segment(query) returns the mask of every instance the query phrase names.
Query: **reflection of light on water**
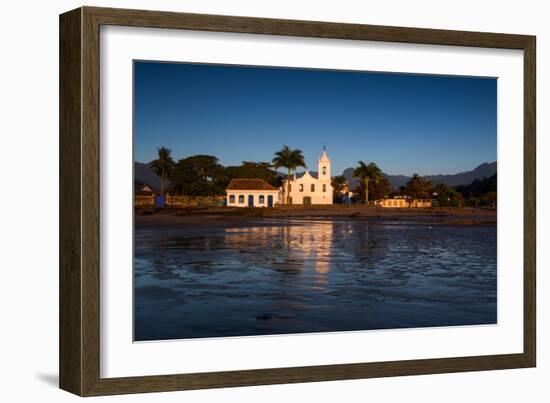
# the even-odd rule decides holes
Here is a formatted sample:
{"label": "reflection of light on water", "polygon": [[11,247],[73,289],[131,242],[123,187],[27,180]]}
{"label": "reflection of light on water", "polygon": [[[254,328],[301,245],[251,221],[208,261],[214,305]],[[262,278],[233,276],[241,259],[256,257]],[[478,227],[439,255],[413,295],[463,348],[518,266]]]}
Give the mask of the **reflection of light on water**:
{"label": "reflection of light on water", "polygon": [[[287,261],[296,262],[309,262],[316,272],[323,275],[329,273],[331,265],[331,252],[333,244],[334,230],[334,222],[296,220],[291,223],[280,222],[281,225],[247,227],[241,228],[227,228],[225,231],[226,243],[240,245],[250,245],[256,248],[282,247]],[[322,283],[326,281],[326,276],[315,276],[316,282]]]}
{"label": "reflection of light on water", "polygon": [[382,222],[370,223],[360,220],[257,219],[246,223],[250,227],[205,227],[143,231],[136,230],[134,275],[135,327],[136,340],[144,340],[377,329],[401,327],[443,326],[496,323],[496,227],[467,226],[463,228],[440,226],[428,231],[424,226]]}

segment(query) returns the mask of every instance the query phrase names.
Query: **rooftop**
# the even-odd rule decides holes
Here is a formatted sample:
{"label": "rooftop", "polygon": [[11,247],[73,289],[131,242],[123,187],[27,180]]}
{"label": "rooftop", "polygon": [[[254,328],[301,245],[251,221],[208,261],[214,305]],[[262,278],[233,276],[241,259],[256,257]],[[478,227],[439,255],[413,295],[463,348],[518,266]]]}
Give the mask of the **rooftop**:
{"label": "rooftop", "polygon": [[262,179],[232,179],[228,185],[227,190],[279,190],[266,182]]}

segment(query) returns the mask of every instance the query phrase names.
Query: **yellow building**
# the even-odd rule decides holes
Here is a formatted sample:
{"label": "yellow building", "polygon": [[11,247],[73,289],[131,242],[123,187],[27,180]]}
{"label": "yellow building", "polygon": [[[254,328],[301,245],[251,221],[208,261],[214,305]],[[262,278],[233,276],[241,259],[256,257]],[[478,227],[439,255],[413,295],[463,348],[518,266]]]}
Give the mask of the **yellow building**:
{"label": "yellow building", "polygon": [[415,199],[400,197],[401,198],[395,197],[397,198],[391,198],[376,200],[375,205],[380,207],[387,208],[432,208],[432,199]]}

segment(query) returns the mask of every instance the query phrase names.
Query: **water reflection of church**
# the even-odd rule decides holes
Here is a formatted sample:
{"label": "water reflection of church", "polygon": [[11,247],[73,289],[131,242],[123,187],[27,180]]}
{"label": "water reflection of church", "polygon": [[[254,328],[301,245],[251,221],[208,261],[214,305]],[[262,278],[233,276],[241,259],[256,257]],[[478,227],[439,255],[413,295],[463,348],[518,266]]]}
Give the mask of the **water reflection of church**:
{"label": "water reflection of church", "polygon": [[[251,248],[272,251],[266,254],[258,253],[249,254],[248,259],[253,259],[252,264],[259,266],[268,266],[277,271],[307,270],[312,267],[317,274],[326,274],[330,271],[331,259],[333,248],[334,231],[335,227],[333,221],[303,221],[293,220],[293,224],[283,223],[279,225],[272,225],[236,228],[226,228],[225,233],[225,243],[233,248],[244,250]],[[323,277],[319,277],[319,282],[324,282]]]}

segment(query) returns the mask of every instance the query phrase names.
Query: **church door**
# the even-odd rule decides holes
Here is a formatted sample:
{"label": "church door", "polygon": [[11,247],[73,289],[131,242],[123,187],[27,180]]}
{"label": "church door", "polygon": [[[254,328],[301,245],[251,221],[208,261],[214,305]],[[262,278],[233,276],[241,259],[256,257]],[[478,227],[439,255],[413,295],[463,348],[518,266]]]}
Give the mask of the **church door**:
{"label": "church door", "polygon": [[268,195],[268,207],[273,207],[273,197],[272,195]]}
{"label": "church door", "polygon": [[254,197],[253,195],[249,195],[248,198],[248,207],[254,207]]}
{"label": "church door", "polygon": [[303,198],[303,204],[306,205],[311,205],[311,197],[307,196]]}

